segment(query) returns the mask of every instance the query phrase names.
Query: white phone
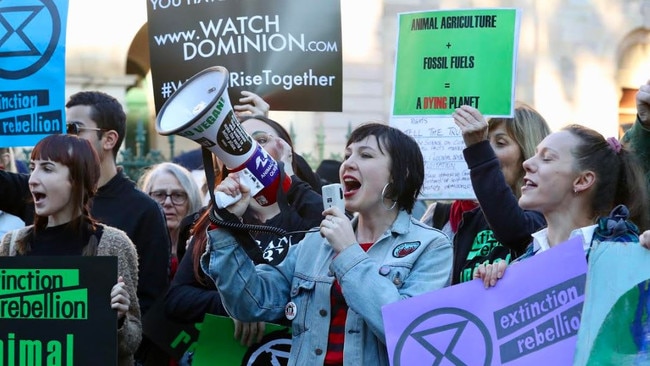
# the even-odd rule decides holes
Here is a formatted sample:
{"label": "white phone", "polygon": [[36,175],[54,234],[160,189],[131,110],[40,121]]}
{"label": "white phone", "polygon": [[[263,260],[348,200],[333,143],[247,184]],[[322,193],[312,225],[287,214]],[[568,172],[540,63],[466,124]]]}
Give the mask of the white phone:
{"label": "white phone", "polygon": [[334,184],[329,184],[322,187],[322,196],[324,209],[327,209],[333,206],[338,207],[341,212],[345,214],[345,203],[341,184],[337,183],[332,183]]}

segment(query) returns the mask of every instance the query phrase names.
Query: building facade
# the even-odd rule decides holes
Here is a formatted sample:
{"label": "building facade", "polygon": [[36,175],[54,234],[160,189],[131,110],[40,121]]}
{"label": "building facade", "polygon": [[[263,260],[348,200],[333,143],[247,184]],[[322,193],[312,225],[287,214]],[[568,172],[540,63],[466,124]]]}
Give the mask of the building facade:
{"label": "building facade", "polygon": [[[342,1],[343,61],[343,111],[339,113],[285,112],[271,112],[271,117],[296,133],[296,151],[326,158],[336,154],[341,155],[349,128],[370,120],[388,122],[390,114],[396,43],[397,13],[440,9],[514,7],[523,10],[516,77],[515,98],[538,108],[555,131],[568,123],[586,124],[607,136],[618,136],[624,126],[634,120],[634,95],[639,86],[650,78],[650,0],[360,0]],[[149,55],[146,18],[146,2],[128,0],[69,0],[66,60],[66,95],[82,90],[94,89],[106,91],[127,104],[127,92],[135,86],[142,86],[146,100],[151,107],[145,125],[150,134],[150,148],[168,152],[170,139],[155,134],[152,96],[146,85],[149,68]],[[197,148],[194,142],[177,137],[175,145],[175,152]],[[318,135],[324,135],[324,151],[318,151]],[[164,3],[181,0],[146,0]],[[196,2],[209,2],[213,0],[182,0]]]}

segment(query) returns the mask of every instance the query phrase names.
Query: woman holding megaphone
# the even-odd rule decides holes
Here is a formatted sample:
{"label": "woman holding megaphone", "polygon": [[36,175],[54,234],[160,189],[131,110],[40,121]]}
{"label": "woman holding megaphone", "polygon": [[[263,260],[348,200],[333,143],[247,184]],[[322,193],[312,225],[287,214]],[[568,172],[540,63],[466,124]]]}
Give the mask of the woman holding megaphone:
{"label": "woman holding megaphone", "polygon": [[[291,138],[284,128],[276,122],[263,116],[240,116],[243,128],[277,161],[284,167],[284,173],[291,178],[291,185],[286,193],[280,190],[277,202],[267,206],[261,206],[254,200],[249,200],[250,204],[242,215],[242,222],[252,224],[280,227],[287,231],[297,231],[306,230],[318,226],[322,219],[322,200],[315,187],[305,181],[320,181],[306,164],[297,163],[302,157],[294,153]],[[205,251],[207,241],[206,230],[210,224],[209,215],[210,206],[190,217],[193,222],[186,255],[182,259],[175,277],[166,296],[166,313],[173,318],[186,322],[200,322],[206,313],[229,316],[221,303],[221,299],[213,282],[205,276],[199,266],[199,258]],[[262,232],[254,232],[254,238],[262,251],[262,256],[266,262],[277,264],[285,257],[291,243],[297,243],[305,233],[295,233],[289,237],[280,237],[274,234]],[[244,323],[236,322],[236,335],[243,343],[248,345],[260,339],[264,332],[264,324],[256,322]],[[217,184],[229,174],[219,160],[213,155]],[[224,182],[220,189],[227,192],[227,184]]]}

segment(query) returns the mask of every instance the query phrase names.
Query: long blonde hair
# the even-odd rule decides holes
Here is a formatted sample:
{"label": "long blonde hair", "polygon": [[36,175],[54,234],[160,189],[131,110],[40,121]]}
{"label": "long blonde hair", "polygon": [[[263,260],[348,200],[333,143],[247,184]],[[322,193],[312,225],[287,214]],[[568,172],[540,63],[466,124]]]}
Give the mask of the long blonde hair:
{"label": "long blonde hair", "polygon": [[515,140],[519,147],[522,157],[519,171],[515,183],[511,188],[518,199],[521,195],[521,188],[523,185],[523,179],[525,172],[522,165],[524,161],[535,155],[536,147],[551,131],[547,123],[540,113],[530,106],[521,102],[515,102],[514,118],[493,118],[488,121],[490,131],[504,123],[508,135]]}

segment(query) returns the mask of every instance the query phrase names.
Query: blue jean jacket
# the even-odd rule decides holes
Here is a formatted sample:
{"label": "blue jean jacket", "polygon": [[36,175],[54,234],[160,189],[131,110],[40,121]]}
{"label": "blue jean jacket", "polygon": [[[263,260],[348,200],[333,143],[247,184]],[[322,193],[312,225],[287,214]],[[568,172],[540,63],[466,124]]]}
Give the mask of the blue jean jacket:
{"label": "blue jean jacket", "polygon": [[349,308],[345,326],[344,365],[389,365],[381,310],[384,305],[441,288],[449,284],[452,265],[452,247],[446,235],[413,219],[408,213],[402,211],[391,226],[366,253],[359,245],[352,246],[336,255],[327,241],[318,232],[309,234],[297,245],[292,246],[285,260],[277,266],[263,265],[254,266],[243,250],[226,230],[208,231],[208,245],[201,259],[201,268],[215,283],[222,296],[224,306],[234,318],[243,321],[273,321],[284,317],[285,306],[292,301],[295,305],[295,317],[292,322],[292,344],[289,365],[322,365],[327,351],[330,316],[330,295],[333,282],[338,279]]}

